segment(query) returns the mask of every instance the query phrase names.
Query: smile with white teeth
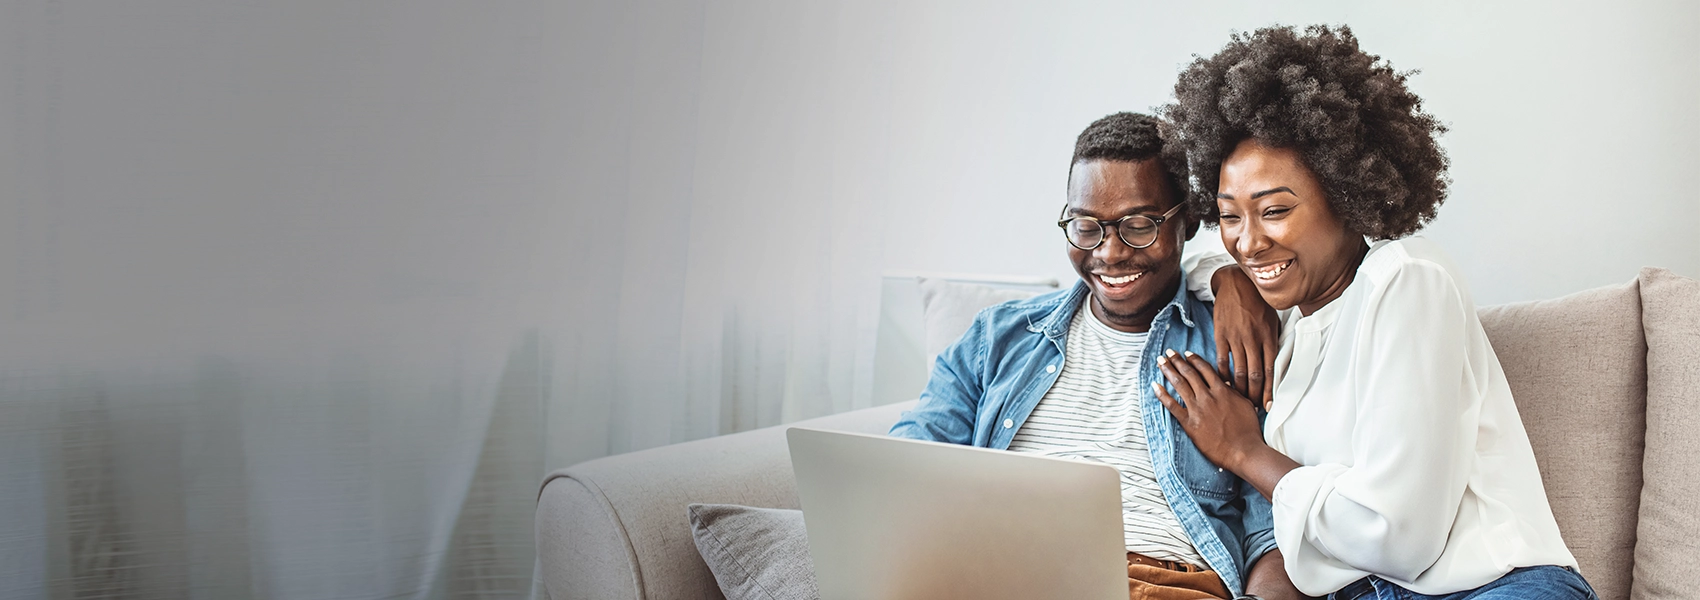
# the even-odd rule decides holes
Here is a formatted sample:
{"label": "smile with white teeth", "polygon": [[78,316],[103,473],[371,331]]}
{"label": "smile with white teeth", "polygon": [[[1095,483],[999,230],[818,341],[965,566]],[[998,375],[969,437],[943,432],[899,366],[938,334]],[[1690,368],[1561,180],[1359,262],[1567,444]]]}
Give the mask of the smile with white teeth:
{"label": "smile with white teeth", "polygon": [[1113,277],[1101,274],[1097,275],[1105,284],[1117,286],[1130,283],[1144,274],[1141,272],[1125,276],[1119,277]]}
{"label": "smile with white teeth", "polygon": [[1277,277],[1292,264],[1292,260],[1288,260],[1283,262],[1263,267],[1253,268],[1251,270],[1254,277],[1260,280],[1271,280]]}

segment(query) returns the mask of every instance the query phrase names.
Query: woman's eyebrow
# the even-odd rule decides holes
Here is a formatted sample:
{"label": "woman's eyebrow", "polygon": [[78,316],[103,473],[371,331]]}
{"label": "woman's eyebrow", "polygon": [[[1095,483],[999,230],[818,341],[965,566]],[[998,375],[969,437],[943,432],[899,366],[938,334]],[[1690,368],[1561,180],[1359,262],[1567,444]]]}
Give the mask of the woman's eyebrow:
{"label": "woman's eyebrow", "polygon": [[[1297,196],[1290,188],[1284,186],[1261,191],[1251,194],[1250,199],[1254,200],[1262,197],[1280,192],[1285,192]],[[1225,200],[1235,200],[1234,196],[1224,193],[1217,192],[1216,199]]]}
{"label": "woman's eyebrow", "polygon": [[1262,197],[1280,192],[1284,192],[1296,196],[1298,195],[1287,187],[1283,186],[1254,193],[1251,195],[1251,199],[1257,199]]}

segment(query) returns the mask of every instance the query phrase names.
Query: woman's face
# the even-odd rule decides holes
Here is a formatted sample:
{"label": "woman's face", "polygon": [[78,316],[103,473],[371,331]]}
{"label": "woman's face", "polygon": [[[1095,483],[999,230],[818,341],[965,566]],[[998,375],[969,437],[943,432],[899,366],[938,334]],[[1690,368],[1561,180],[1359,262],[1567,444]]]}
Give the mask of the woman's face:
{"label": "woman's face", "polygon": [[1365,244],[1361,235],[1347,230],[1331,209],[1320,183],[1295,150],[1266,146],[1255,140],[1243,140],[1222,163],[1217,201],[1220,212],[1220,230],[1225,247],[1258,288],[1265,301],[1277,310],[1297,306],[1306,316],[1339,296],[1349,286]]}

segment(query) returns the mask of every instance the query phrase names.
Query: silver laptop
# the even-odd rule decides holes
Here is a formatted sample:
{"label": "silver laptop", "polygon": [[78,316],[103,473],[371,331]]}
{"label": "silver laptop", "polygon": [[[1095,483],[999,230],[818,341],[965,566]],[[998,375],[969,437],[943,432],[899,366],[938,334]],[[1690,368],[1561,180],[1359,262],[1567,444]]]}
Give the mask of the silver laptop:
{"label": "silver laptop", "polygon": [[1030,600],[1048,598],[1079,600],[1122,600],[1129,594],[1118,472],[1108,465],[882,436],[792,428],[786,433],[822,600],[934,600],[942,598],[972,598],[978,600]]}

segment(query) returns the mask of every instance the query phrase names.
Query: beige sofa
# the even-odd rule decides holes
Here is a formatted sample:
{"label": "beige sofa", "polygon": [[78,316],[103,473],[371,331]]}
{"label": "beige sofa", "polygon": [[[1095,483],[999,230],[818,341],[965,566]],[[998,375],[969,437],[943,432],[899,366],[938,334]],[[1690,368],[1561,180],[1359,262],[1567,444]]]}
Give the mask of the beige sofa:
{"label": "beige sofa", "polygon": [[[1628,284],[1595,289],[1553,300],[1486,307],[1479,313],[1509,378],[1540,463],[1547,493],[1566,539],[1602,599],[1700,598],[1700,379],[1700,283],[1659,269],[1646,269]],[[542,484],[536,519],[538,574],[544,597],[554,600],[645,600],[722,597],[713,578],[694,546],[685,506],[694,502],[796,508],[797,500],[782,426],[593,460],[551,474]],[[912,403],[901,403],[811,420],[807,425],[851,431],[882,432]]]}

